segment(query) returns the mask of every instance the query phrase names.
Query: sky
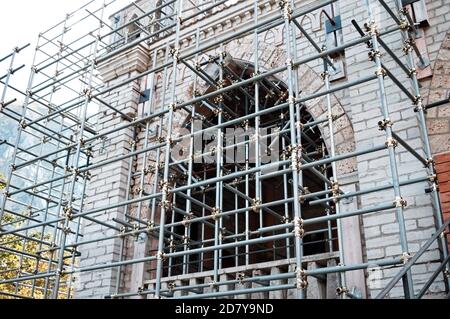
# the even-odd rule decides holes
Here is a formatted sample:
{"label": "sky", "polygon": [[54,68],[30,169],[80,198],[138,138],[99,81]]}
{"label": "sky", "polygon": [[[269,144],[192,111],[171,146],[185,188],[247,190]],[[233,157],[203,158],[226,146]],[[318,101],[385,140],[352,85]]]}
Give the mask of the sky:
{"label": "sky", "polygon": [[[14,66],[17,67],[25,63],[26,67],[17,72],[11,77],[10,84],[24,92],[26,89],[33,57],[39,33],[46,30],[64,20],[66,14],[72,12],[92,0],[0,0],[0,59],[12,52],[15,47],[21,47],[29,43],[29,47],[20,52],[15,61]],[[7,117],[0,114],[0,140],[7,139],[11,142],[15,142],[15,133],[16,123],[11,121]],[[7,166],[10,162],[11,149],[3,145],[0,148],[0,171],[7,172]],[[119,10],[133,1],[131,0],[116,0],[107,9],[105,17]],[[5,101],[9,101],[16,97],[18,101],[8,107],[11,108],[20,106],[23,100],[23,96],[14,92],[12,89],[8,88]],[[9,61],[0,62],[0,77],[6,74],[9,67]],[[96,0],[95,8],[99,8],[103,0]],[[4,86],[0,84],[0,95],[2,94]],[[105,0],[108,2],[115,0]],[[62,26],[58,27],[61,31]],[[73,30],[74,33],[80,32]]]}
{"label": "sky", "polygon": [[2,21],[2,25],[0,29],[0,53],[2,56],[17,45],[25,44],[29,42],[35,44],[39,32],[44,30],[63,19],[66,13],[70,12],[84,1],[76,0],[37,0],[5,0],[0,2],[0,21]]}
{"label": "sky", "polygon": [[[12,52],[13,48],[30,43],[30,46],[19,55],[16,65],[26,64],[27,67],[16,73],[11,84],[17,84],[20,89],[24,90],[26,86],[34,49],[36,45],[37,38],[39,33],[48,29],[64,19],[67,13],[74,11],[82,6],[90,0],[2,0],[0,3],[0,58]],[[132,2],[132,0],[116,0],[108,9],[108,13],[112,13]],[[0,76],[4,75],[9,65],[2,63],[0,66]],[[101,0],[97,0],[98,6],[103,2]]]}

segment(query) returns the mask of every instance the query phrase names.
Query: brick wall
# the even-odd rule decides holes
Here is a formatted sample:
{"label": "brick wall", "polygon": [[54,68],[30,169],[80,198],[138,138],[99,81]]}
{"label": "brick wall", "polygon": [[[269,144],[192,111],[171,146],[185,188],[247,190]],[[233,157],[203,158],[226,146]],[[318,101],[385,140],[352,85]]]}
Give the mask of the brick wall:
{"label": "brick wall", "polygon": [[[373,81],[368,83],[348,89],[341,102],[351,117],[355,133],[356,149],[363,149],[385,142],[384,132],[378,130],[377,123],[382,117],[379,105],[380,97],[377,83]],[[394,209],[362,216],[367,261],[374,264],[380,259],[400,256],[402,252],[400,247],[398,226]],[[401,188],[402,195],[409,203],[404,212],[409,252],[413,255],[434,232],[433,209],[430,196],[424,192],[428,183],[419,183]],[[393,130],[419,153],[423,155],[423,144],[421,139],[417,116],[410,101],[387,77],[385,84],[390,120],[394,122]],[[391,178],[389,163],[386,151],[362,155],[358,157],[359,188],[367,189],[386,184]],[[450,29],[450,18],[445,10],[441,12],[443,1],[428,1],[430,27],[424,30],[433,67],[445,34],[443,30]],[[346,50],[348,81],[371,74],[375,71],[373,62],[368,61],[367,50],[364,46],[356,46]],[[396,154],[400,181],[426,176],[423,165],[402,147],[396,147]],[[439,254],[436,244],[420,261],[419,266],[412,268],[415,290],[420,289],[429,274],[437,265]],[[340,2],[342,21],[356,20],[360,26],[367,21],[367,13],[362,1],[344,0]],[[360,196],[361,204],[366,207],[392,201],[394,197],[392,189]],[[368,287],[370,296],[374,296],[396,273],[399,269],[391,268],[382,270],[382,280],[371,281],[371,268],[368,273]],[[383,54],[382,61],[397,78],[401,78],[404,85],[411,91],[411,85],[397,65],[387,54]],[[394,52],[401,52],[402,40],[399,33],[394,33],[382,38]],[[379,6],[375,11],[380,26],[392,25],[392,19]],[[352,25],[344,22],[344,41],[348,42],[358,37]],[[388,295],[393,298],[404,296],[400,283]],[[436,281],[430,291],[436,294],[444,289],[443,282]],[[422,95],[426,96],[426,84],[422,84]],[[394,1],[385,1],[393,9]],[[377,7],[377,2],[373,0],[373,5]],[[444,148],[449,144],[444,143]]]}
{"label": "brick wall", "polygon": [[[444,220],[450,219],[450,152],[446,152],[448,153],[440,154],[435,156],[436,168],[437,176],[439,184],[440,197],[441,201],[443,216]],[[450,242],[450,234],[447,234],[447,241]],[[450,243],[449,245],[449,251],[450,249]]]}

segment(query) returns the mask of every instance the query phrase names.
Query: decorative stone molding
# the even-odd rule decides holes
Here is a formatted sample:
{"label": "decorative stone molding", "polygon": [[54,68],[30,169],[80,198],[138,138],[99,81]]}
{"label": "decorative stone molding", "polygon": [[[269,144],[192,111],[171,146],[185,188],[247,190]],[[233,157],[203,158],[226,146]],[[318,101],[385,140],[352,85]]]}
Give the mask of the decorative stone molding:
{"label": "decorative stone molding", "polygon": [[[337,154],[342,154],[354,151],[355,147],[354,131],[350,120],[347,114],[335,95],[332,93],[332,113],[338,117],[334,122],[334,132]],[[298,68],[298,75],[300,82],[302,92],[302,96],[307,96],[324,89],[324,84],[322,78],[313,69],[303,63]],[[260,57],[260,66],[262,70],[266,70],[279,67],[285,64],[286,58],[284,50],[271,43],[264,42],[260,42],[259,47],[264,48],[264,52]],[[227,44],[225,48],[234,58],[250,61],[254,61],[253,42],[250,36],[245,38],[233,41]],[[327,114],[326,100],[322,97],[305,102],[308,111],[316,120],[325,118]],[[357,171],[357,165],[356,158],[350,158],[345,160],[337,162],[339,173],[342,175]],[[319,126],[323,138],[328,149],[330,149],[330,143],[328,125],[325,123]],[[280,79],[286,81],[287,76],[285,72],[276,75]],[[185,98],[192,98],[188,96]]]}
{"label": "decorative stone molding", "polygon": [[[431,81],[427,101],[429,103],[435,102],[444,99],[450,95],[450,29],[444,39],[434,64],[433,77]],[[448,104],[427,110],[427,124],[432,152],[436,154],[450,151],[450,104]]]}
{"label": "decorative stone molding", "polygon": [[[254,7],[253,2],[244,1],[240,0],[234,6],[227,8],[220,12],[220,16],[213,14],[198,20],[194,20],[190,23],[185,22],[181,31],[180,41],[181,43],[181,49],[194,49],[196,41],[195,38],[195,31],[198,26],[199,30],[199,38],[204,46],[233,31],[238,31],[248,27],[254,24]],[[316,11],[308,14],[299,19],[299,23],[303,26],[308,25],[312,32],[317,32],[323,30],[324,13],[320,11]],[[271,0],[259,3],[259,21],[270,19],[280,12],[278,1]],[[284,36],[284,28],[282,24],[280,26],[264,33],[267,34],[276,32],[274,44],[281,44]],[[307,7],[314,2],[297,1],[296,8]],[[161,46],[161,42],[157,41],[150,46],[153,49]],[[164,57],[164,50],[159,51],[158,58]],[[299,38],[303,35],[299,32],[297,34]],[[167,38],[173,40],[173,34]],[[267,41],[268,35],[266,35],[264,41]]]}
{"label": "decorative stone molding", "polygon": [[140,73],[147,70],[149,66],[150,62],[150,56],[147,45],[141,43],[126,51],[103,62],[98,66],[98,70],[104,82],[108,82],[113,80],[125,74],[131,73],[135,71]]}

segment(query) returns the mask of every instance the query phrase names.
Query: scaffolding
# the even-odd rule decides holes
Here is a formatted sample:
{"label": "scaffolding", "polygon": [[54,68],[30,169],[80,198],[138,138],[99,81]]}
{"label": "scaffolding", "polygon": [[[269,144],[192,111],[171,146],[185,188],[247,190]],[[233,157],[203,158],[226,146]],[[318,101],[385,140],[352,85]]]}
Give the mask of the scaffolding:
{"label": "scaffolding", "polygon": [[[297,8],[292,0],[281,0],[279,13],[268,19],[260,19],[258,1],[254,1],[254,22],[240,29],[203,44],[199,30],[191,26],[213,10],[230,8],[240,1],[218,0],[197,2],[181,0],[160,1],[149,12],[132,3],[142,13],[128,22],[111,27],[104,13],[114,1],[93,0],[66,16],[64,20],[39,35],[26,91],[10,85],[10,78],[25,66],[15,66],[15,57],[28,46],[18,48],[0,60],[9,64],[8,72],[0,78],[3,87],[0,104],[1,115],[18,123],[15,141],[1,140],[2,145],[12,150],[11,166],[4,182],[0,214],[0,250],[18,257],[18,269],[1,269],[9,278],[0,281],[0,295],[13,298],[71,298],[77,274],[106,269],[117,269],[116,291],[109,298],[150,297],[212,298],[281,290],[293,290],[298,298],[305,298],[309,278],[337,273],[339,283],[337,293],[342,298],[361,298],[346,286],[346,273],[369,268],[371,263],[347,264],[345,258],[343,219],[386,210],[395,210],[403,255],[376,261],[379,267],[398,266],[398,273],[375,298],[384,298],[401,279],[405,298],[421,298],[442,272],[448,290],[450,265],[446,237],[450,221],[443,222],[436,177],[425,119],[425,109],[438,105],[423,105],[416,70],[416,57],[426,64],[414,42],[415,26],[400,0],[392,8],[383,1],[359,1],[367,8],[368,22],[362,27],[352,20],[358,38],[333,48],[319,45],[298,22],[300,18],[338,0],[315,1],[307,7]],[[379,105],[382,115],[378,124],[386,139],[379,145],[342,154],[336,152],[334,132],[339,115],[333,113],[332,93],[371,82],[378,83]],[[407,204],[402,195],[402,186],[428,182],[437,231],[413,256],[409,252],[404,213]],[[391,180],[382,186],[345,193],[340,187],[337,162],[374,152],[388,154]],[[128,174],[125,197],[120,201],[87,210],[85,203],[92,172],[119,161],[126,161]],[[391,80],[410,101],[416,112],[423,143],[423,154],[419,153],[395,132],[385,91],[386,80]],[[152,67],[110,85],[103,84],[99,69],[122,54],[142,45],[151,47]],[[335,68],[333,54],[352,47],[366,50],[374,67],[366,75],[334,85],[330,79]],[[267,70],[260,67],[259,35],[279,26],[284,28],[285,65]],[[80,267],[84,245],[120,238],[121,243],[119,260]],[[141,79],[148,79],[148,92],[140,92],[139,115],[130,114],[104,97]],[[440,265],[417,294],[414,290],[411,267],[437,241],[441,255]],[[234,279],[222,279],[220,270],[227,267],[248,267],[259,261],[292,260],[293,267],[279,274],[248,276],[240,271]],[[302,81],[297,72],[299,66],[318,60],[323,66],[321,77],[325,89],[309,95],[302,94]],[[423,177],[400,181],[396,156],[396,147],[403,147],[425,166]],[[126,154],[100,160],[96,158],[109,136],[133,129],[133,139]],[[341,200],[391,189],[394,194],[392,200],[352,211],[342,210]],[[337,254],[338,264],[316,269],[305,269],[306,251],[318,242],[326,244],[324,252]],[[227,43],[245,36],[253,37],[255,61],[234,60],[224,48]],[[133,291],[127,291],[122,281],[127,265],[147,264],[152,278]],[[193,98],[180,102],[177,85],[178,65],[185,65],[193,81]],[[213,281],[178,285],[165,281],[165,277],[210,271]],[[139,238],[154,243],[149,254],[140,258],[128,258],[124,252],[128,244]],[[305,109],[304,103],[319,98],[326,100],[326,117],[314,119]],[[110,231],[107,236],[84,240],[82,229],[85,222],[98,224]],[[405,43],[404,52],[398,55],[383,42],[383,37],[400,32]],[[106,110],[122,120],[119,125],[98,132],[97,123]],[[391,19],[391,25],[378,26],[370,5],[379,2]],[[297,48],[298,34],[305,36],[316,53],[299,57]],[[103,220],[93,214],[122,208],[124,219]],[[209,134],[212,147],[199,154],[194,146],[196,138]],[[396,78],[383,63],[389,57],[404,71],[404,78]],[[240,128],[245,136],[241,141],[230,140],[225,133],[228,128]],[[180,35],[189,28],[195,43],[183,50]],[[282,184],[283,194],[268,197],[267,192],[275,182]],[[151,97],[158,78],[164,91],[159,98]],[[6,96],[23,95],[20,111],[11,106],[17,101]],[[243,155],[243,161],[229,161],[229,150]],[[264,164],[261,157],[279,153],[277,160]],[[329,133],[327,142],[318,132],[318,127],[326,127]],[[37,244],[35,251],[27,251],[27,243]],[[401,83],[411,81],[412,91]],[[23,243],[18,250],[11,247],[18,242]]]}

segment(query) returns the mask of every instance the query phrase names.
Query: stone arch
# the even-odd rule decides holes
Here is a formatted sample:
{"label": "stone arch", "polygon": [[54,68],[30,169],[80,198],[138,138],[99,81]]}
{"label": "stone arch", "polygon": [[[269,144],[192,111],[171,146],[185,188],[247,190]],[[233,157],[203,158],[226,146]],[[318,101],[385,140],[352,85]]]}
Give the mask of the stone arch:
{"label": "stone arch", "polygon": [[264,40],[262,41],[271,43],[275,42],[276,38],[275,32],[272,30],[268,30],[268,31],[264,33]]}
{"label": "stone arch", "polygon": [[[255,65],[249,60],[252,54],[249,49],[244,52],[235,52],[233,57],[227,50],[224,59],[224,85],[228,86],[235,78],[236,74],[245,79],[250,79],[255,71]],[[270,76],[261,81],[259,99],[261,108],[269,107],[279,102],[284,103],[287,98],[287,84],[279,77]],[[250,198],[259,198],[262,202],[275,203],[283,198],[288,193],[286,181],[280,176],[275,176],[261,181],[261,193],[256,193],[255,188],[250,187],[248,190]],[[240,90],[232,89],[227,94],[232,97],[223,100],[225,119],[237,118],[251,112],[253,103]],[[306,246],[304,251],[305,255],[312,255],[330,252],[329,246],[321,244],[326,240],[324,232],[309,234],[305,240]],[[322,192],[327,188],[321,175],[317,176],[316,171],[306,170],[303,173],[304,180],[301,187],[312,192]],[[185,127],[192,129],[190,116],[182,110],[178,110],[174,115],[173,123],[176,123],[172,133],[172,137],[182,136],[187,134]],[[303,146],[303,152],[313,152],[318,150],[315,146],[322,145],[321,131],[317,129],[305,131]],[[274,154],[275,157],[269,155],[271,162],[280,160],[282,152],[288,150],[284,143],[292,143],[291,139],[286,142],[283,137],[283,141],[279,143],[272,140],[270,151],[263,146],[262,154],[257,154],[262,160],[265,154]],[[195,176],[200,176],[203,171],[203,179],[207,180],[216,176],[216,167],[214,163],[208,161],[193,164],[192,169]],[[287,111],[286,108],[276,114],[260,115],[260,127],[269,127],[275,124],[283,126],[288,122],[288,117],[277,117]],[[205,128],[213,124],[218,124],[217,113],[201,103],[196,103],[196,113],[210,123],[200,126]],[[274,254],[265,250],[259,254],[250,256],[251,263],[263,262],[276,259],[285,259],[288,253],[284,255],[285,251]],[[302,217],[307,218],[312,218],[324,214],[321,206],[310,205],[306,201],[302,203]],[[283,207],[279,206],[273,208],[274,214],[265,214],[260,218],[265,225],[276,225],[283,214]],[[235,154],[244,154],[243,150],[233,146],[237,149],[237,153],[227,154],[232,161],[225,161],[224,170],[232,171],[243,162],[243,158]],[[220,67],[215,63],[209,63],[202,71],[215,81],[219,80]],[[199,80],[196,90],[200,96],[204,96],[208,93],[216,91],[215,86],[206,81]],[[188,157],[188,144],[178,143],[177,150],[183,149],[182,154],[170,153],[174,160],[181,160]],[[311,121],[312,117],[306,108],[302,107],[300,111],[302,122]],[[306,232],[326,228],[326,224],[317,223],[306,227]],[[248,220],[250,227],[255,228],[260,221],[258,216],[252,214]],[[233,229],[239,224],[232,219],[223,223],[224,228]],[[232,203],[234,194],[226,193],[222,199],[224,203]],[[251,167],[255,166],[254,155],[249,154],[245,162]],[[261,43],[258,48],[265,53],[270,52],[271,47],[265,43]],[[243,134],[244,130],[233,132],[233,141],[238,142],[237,134]],[[178,198],[176,203],[177,207],[183,207],[185,199]],[[255,95],[255,88],[249,84],[247,94]],[[225,268],[235,265],[233,260],[227,259]],[[249,119],[247,124],[250,128],[254,128],[255,120]],[[338,249],[337,241],[332,241],[333,250]],[[203,197],[204,202],[214,200],[210,197]],[[213,235],[208,229],[205,234],[209,237]],[[209,105],[217,103],[211,97]],[[319,152],[311,157],[321,157]],[[206,262],[205,267],[211,267],[211,263]],[[272,56],[271,52],[267,54],[268,59]],[[201,147],[206,150],[206,142]],[[188,99],[193,97],[186,92]],[[270,250],[271,243],[265,247]],[[317,144],[311,141],[320,141]],[[211,143],[216,143],[214,138]],[[263,164],[267,163],[263,159]],[[174,174],[178,173],[174,169]]]}
{"label": "stone arch", "polygon": [[[186,72],[187,67],[186,66],[182,64],[178,64],[177,67],[176,85],[180,85],[183,84],[183,83],[189,75],[189,72]],[[172,84],[173,76],[173,68],[171,68],[168,70],[167,77],[167,82],[166,84],[169,89],[171,84]]]}
{"label": "stone arch", "polygon": [[[333,113],[339,116],[339,119],[335,121],[335,132],[337,148],[337,153],[345,153],[354,150],[355,146],[352,126],[348,117],[343,108],[336,97],[332,95]],[[267,70],[285,65],[286,57],[283,48],[267,42],[260,42],[258,46],[261,60],[260,65],[262,70]],[[298,69],[298,74],[302,81],[302,89],[305,96],[309,95],[322,89],[324,85],[320,75],[308,66],[304,65]],[[254,61],[253,42],[248,37],[228,43],[224,49],[234,58],[249,61]],[[321,119],[326,117],[326,107],[324,98],[318,98],[305,103],[307,111],[316,119]],[[356,162],[350,160],[338,162],[339,173],[344,174],[356,171]],[[184,111],[174,113],[174,121],[176,128],[173,132],[173,136],[177,136],[180,131],[181,125],[186,119],[187,115]],[[320,133],[326,142],[329,150],[329,133],[325,124],[320,127]],[[286,83],[286,73],[276,75],[278,78]],[[192,92],[184,91],[185,96],[187,101],[192,98]],[[155,176],[148,176],[149,184],[153,184],[151,180]],[[211,54],[220,52],[218,49],[209,53]],[[168,84],[170,81],[172,74],[168,74]],[[357,228],[358,233],[360,228]]]}
{"label": "stone arch", "polygon": [[[344,154],[355,150],[355,139],[353,127],[349,117],[335,95],[331,93],[332,111],[333,115],[339,116],[334,122],[334,134],[337,154]],[[352,248],[344,250],[345,262],[349,264],[363,263],[362,246],[362,239],[363,235],[360,228],[360,221],[358,215],[353,217],[342,219],[342,224],[345,234],[343,238],[343,246]],[[302,95],[307,96],[324,89],[324,83],[319,74],[310,67],[306,65],[301,65],[298,69],[298,74],[301,84]],[[338,178],[345,176],[341,181],[347,178],[348,184],[342,186],[343,192],[353,192],[358,189],[357,182],[353,177],[357,171],[357,159],[354,157],[341,161],[337,162]],[[283,45],[265,43],[265,49],[273,52],[267,60],[261,60],[261,54],[259,63],[262,69],[271,69],[285,65],[286,61],[285,51]],[[307,101],[305,104],[307,110],[315,120],[326,118],[327,114],[326,100],[322,97]],[[349,287],[357,287],[365,296],[366,284],[364,271],[360,270],[347,274],[347,283]],[[249,37],[240,42],[239,47],[232,43],[228,44],[226,49],[232,56],[242,54],[242,52],[252,52],[254,47],[252,39]],[[330,133],[325,123],[319,126],[321,135],[325,143],[330,154]],[[358,205],[357,201],[341,201],[341,209],[344,211],[353,211],[357,209]],[[276,75],[281,80],[286,81],[286,73]],[[247,58],[250,61],[254,61],[254,54]]]}
{"label": "stone arch", "polygon": [[[450,29],[445,36],[435,61],[433,72],[433,76],[430,83],[428,96],[425,102],[430,103],[435,102],[449,97],[450,93]],[[450,105],[448,104],[427,110],[427,119],[426,119],[431,146],[433,154],[436,154],[450,151]]]}
{"label": "stone arch", "polygon": [[302,16],[300,20],[300,25],[305,26],[314,26],[315,22],[314,23],[315,17],[311,14],[307,14],[303,16]]}
{"label": "stone arch", "polygon": [[[332,103],[332,113],[338,117],[334,122],[334,134],[337,154],[342,154],[356,150],[355,149],[354,131],[350,119],[336,96],[332,93],[331,97]],[[260,66],[262,70],[268,70],[285,65],[286,57],[284,49],[267,42],[259,42],[259,48],[263,48],[264,52],[260,52]],[[304,96],[310,95],[324,88],[324,83],[320,75],[307,65],[301,65],[298,69],[298,75],[301,80],[301,89]],[[233,42],[227,43],[226,50],[235,58],[250,61],[254,61],[253,39],[245,38],[239,40],[239,45]],[[326,118],[327,112],[327,106],[324,98],[320,97],[306,102],[306,106],[309,113],[317,120]],[[337,163],[339,173],[342,175],[357,171],[357,165],[356,158],[350,158]],[[328,150],[330,150],[330,138],[329,130],[326,124],[321,124],[319,128],[324,139]],[[287,77],[286,71],[281,74],[277,75],[281,80],[285,81]]]}

